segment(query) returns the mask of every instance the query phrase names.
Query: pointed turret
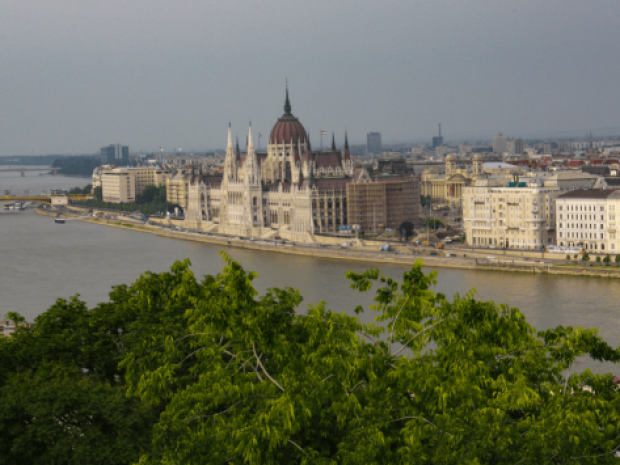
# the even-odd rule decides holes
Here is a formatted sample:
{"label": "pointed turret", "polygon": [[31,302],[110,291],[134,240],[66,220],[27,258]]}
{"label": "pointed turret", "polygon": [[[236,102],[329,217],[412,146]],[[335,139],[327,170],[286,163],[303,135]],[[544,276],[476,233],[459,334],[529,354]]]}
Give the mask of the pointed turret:
{"label": "pointed turret", "polygon": [[235,179],[237,176],[237,164],[235,160],[234,147],[233,148],[232,138],[231,125],[229,122],[228,136],[228,140],[224,165],[225,177],[227,179]]}
{"label": "pointed turret", "polygon": [[336,151],[335,136],[333,131],[332,134],[332,151]]}
{"label": "pointed turret", "polygon": [[248,137],[247,153],[243,166],[245,170],[245,182],[248,184],[260,184],[260,171],[254,147],[251,124],[250,122]]}
{"label": "pointed turret", "polygon": [[240,149],[239,145],[238,136],[236,136],[236,143],[235,158],[238,166],[240,163],[241,157],[240,153]]}
{"label": "pointed turret", "polygon": [[346,131],[345,134],[345,142],[343,158],[345,162],[346,161],[350,160],[350,154],[348,142],[348,136]]}

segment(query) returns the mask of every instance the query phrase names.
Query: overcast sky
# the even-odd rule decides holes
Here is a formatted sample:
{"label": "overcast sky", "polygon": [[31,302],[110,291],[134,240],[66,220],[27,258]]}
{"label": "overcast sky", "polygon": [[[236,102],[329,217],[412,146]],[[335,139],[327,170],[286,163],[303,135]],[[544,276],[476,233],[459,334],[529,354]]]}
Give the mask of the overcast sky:
{"label": "overcast sky", "polygon": [[283,111],[285,81],[288,77],[293,112],[310,132],[313,147],[318,147],[320,130],[334,131],[340,145],[346,128],[352,143],[364,143],[367,131],[381,131],[385,142],[429,140],[442,122],[445,139],[491,135],[499,130],[513,137],[619,126],[620,92],[620,0],[503,1],[491,0],[401,1],[165,0],[2,0],[0,22],[0,154],[95,153],[101,146],[120,141],[132,150],[217,148],[225,146],[228,121],[243,142],[251,119],[265,146],[269,131]]}

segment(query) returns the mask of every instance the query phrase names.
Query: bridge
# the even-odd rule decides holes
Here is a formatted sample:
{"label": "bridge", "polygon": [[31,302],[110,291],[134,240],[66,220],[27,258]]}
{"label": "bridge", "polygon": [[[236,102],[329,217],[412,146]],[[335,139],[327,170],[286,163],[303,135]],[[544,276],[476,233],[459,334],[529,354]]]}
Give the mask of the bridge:
{"label": "bridge", "polygon": [[[10,202],[14,201],[23,202],[29,201],[32,202],[47,203],[51,203],[51,195],[47,195],[31,196],[25,195],[21,196],[15,195],[7,195],[3,196],[0,196],[0,202]],[[89,194],[69,194],[67,196],[70,201],[72,200],[79,201],[93,199],[93,195]]]}
{"label": "bridge", "polygon": [[43,171],[51,173],[52,175],[56,175],[60,169],[60,168],[55,167],[52,167],[48,168],[10,168],[0,169],[0,172],[21,172],[21,177],[25,177],[25,172],[28,171],[39,171],[39,172]]}

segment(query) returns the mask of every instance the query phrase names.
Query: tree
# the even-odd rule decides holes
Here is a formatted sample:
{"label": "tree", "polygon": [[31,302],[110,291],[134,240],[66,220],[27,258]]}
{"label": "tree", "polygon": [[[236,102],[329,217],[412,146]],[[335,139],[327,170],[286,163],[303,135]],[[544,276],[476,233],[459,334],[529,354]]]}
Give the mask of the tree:
{"label": "tree", "polygon": [[[565,374],[577,356],[588,354],[597,359],[619,361],[620,353],[601,340],[594,330],[560,327],[537,334],[517,309],[476,300],[474,292],[451,300],[430,290],[437,273],[423,274],[421,260],[404,276],[402,284],[381,276],[377,270],[347,274],[354,288],[367,292],[375,282],[379,286],[374,306],[380,326],[362,325],[356,317],[331,311],[321,302],[300,313],[301,295],[292,289],[271,289],[260,298],[251,284],[256,274],[246,272],[229,257],[223,273],[197,283],[187,269],[176,269],[183,274],[181,286],[161,286],[159,293],[192,302],[183,312],[185,328],[176,335],[160,330],[133,347],[121,366],[127,370],[131,393],[139,396],[145,403],[166,405],[154,429],[154,448],[141,464],[190,462],[209,463],[492,463],[496,464],[566,462],[577,457],[601,455],[588,463],[609,463],[620,440],[620,406],[611,375]],[[594,389],[596,396],[581,389],[584,382]],[[593,401],[599,413],[592,414]]]}
{"label": "tree", "polygon": [[432,217],[427,217],[429,218],[424,218],[422,221],[424,226],[430,225],[431,228],[435,229],[444,227],[444,223],[440,220]]}
{"label": "tree", "polygon": [[585,253],[584,253],[582,257],[582,261],[586,262],[590,260],[590,258],[589,254]]}
{"label": "tree", "polygon": [[578,254],[575,254],[574,257],[575,260],[579,259],[578,258]]}
{"label": "tree", "polygon": [[401,238],[406,241],[414,232],[414,225],[413,223],[409,221],[405,221],[399,226],[399,230],[401,235]]}
{"label": "tree", "polygon": [[599,263],[601,262],[601,258],[600,256],[596,256],[596,262]]}
{"label": "tree", "polygon": [[571,257],[568,253],[566,256],[566,260],[569,260],[570,262],[571,258]]}
{"label": "tree", "polygon": [[620,255],[617,255],[616,254],[615,259],[616,264],[620,264]]}
{"label": "tree", "polygon": [[615,450],[620,442],[620,398],[610,374],[576,373],[571,367],[576,358],[587,354],[596,360],[619,362],[620,352],[607,344],[592,330],[562,326],[537,333],[516,308],[476,300],[474,291],[451,299],[432,290],[438,272],[424,274],[421,259],[398,282],[372,269],[362,273],[347,272],[351,287],[365,293],[377,286],[373,307],[377,325],[363,325],[354,314],[332,312],[322,301],[301,311],[302,297],[297,290],[272,288],[260,296],[252,284],[256,276],[225,255],[226,265],[220,274],[196,280],[187,261],[175,263],[169,273],[145,273],[131,286],[115,287],[108,302],[88,311],[79,298],[58,302],[29,328],[20,328],[10,340],[0,340],[0,388],[4,399],[0,406],[0,463],[136,463],[143,465],[166,463],[288,464],[496,463],[615,463]]}
{"label": "tree", "polygon": [[611,260],[610,254],[608,254],[604,257],[603,262],[608,266],[610,265],[608,264],[612,261]]}
{"label": "tree", "polygon": [[101,202],[102,200],[102,186],[98,186],[94,188],[93,193],[96,200]]}
{"label": "tree", "polygon": [[[51,463],[76,464],[125,464],[137,461],[141,453],[149,450],[153,425],[157,419],[158,409],[126,396],[127,386],[117,365],[123,359],[123,343],[120,328],[127,327],[136,314],[130,309],[125,310],[114,304],[103,304],[91,311],[76,297],[70,301],[58,300],[49,310],[38,317],[31,328],[20,326],[10,338],[0,338],[0,363],[3,368],[0,373],[0,431],[0,465]],[[10,313],[6,316],[17,322],[24,317]],[[122,295],[118,290],[111,293],[113,299]]]}

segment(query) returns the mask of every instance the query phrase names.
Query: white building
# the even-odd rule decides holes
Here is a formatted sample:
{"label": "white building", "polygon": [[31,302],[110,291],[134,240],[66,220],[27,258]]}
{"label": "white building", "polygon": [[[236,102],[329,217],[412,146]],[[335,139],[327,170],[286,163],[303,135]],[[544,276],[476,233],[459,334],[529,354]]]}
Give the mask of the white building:
{"label": "white building", "polygon": [[620,249],[620,243],[616,229],[616,214],[620,214],[620,190],[576,190],[560,195],[556,201],[557,221],[557,237],[558,245],[581,246],[585,251],[604,253],[617,253]]}
{"label": "white building", "polygon": [[468,243],[475,246],[494,246],[504,248],[542,249],[547,245],[556,243],[556,213],[555,200],[563,192],[577,188],[591,188],[596,181],[596,177],[583,173],[560,173],[553,175],[520,177],[519,182],[505,182],[502,178],[483,180],[463,190],[463,213],[466,235]]}

